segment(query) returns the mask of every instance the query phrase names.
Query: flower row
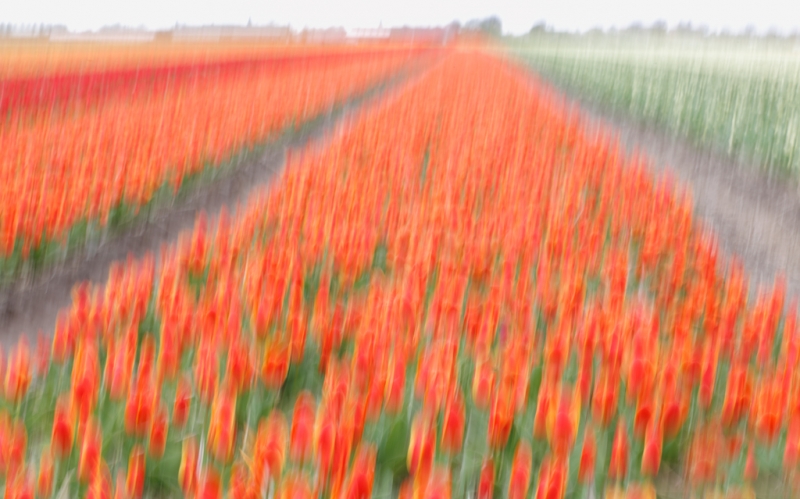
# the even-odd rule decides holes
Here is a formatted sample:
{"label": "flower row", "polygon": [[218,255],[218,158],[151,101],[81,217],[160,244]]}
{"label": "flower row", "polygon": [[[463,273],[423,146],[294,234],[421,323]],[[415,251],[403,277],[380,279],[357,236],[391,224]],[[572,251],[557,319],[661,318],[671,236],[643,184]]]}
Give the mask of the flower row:
{"label": "flower row", "polygon": [[496,57],[458,49],[365,113],[326,147],[294,158],[278,183],[231,216],[224,212],[214,226],[201,216],[194,230],[158,256],[114,265],[105,286],[81,285],[57,325],[51,346],[44,342],[32,352],[23,342],[10,354],[5,377],[7,416],[0,425],[7,490],[69,490],[72,497],[133,497],[183,494],[188,497],[483,497],[654,497],[663,465],[683,470],[687,488],[729,498],[753,493],[761,468],[795,483],[800,442],[798,359],[800,340],[794,313],[783,314],[785,297],[781,282],[750,302],[745,274],[734,262],[723,273],[713,238],[693,217],[690,196],[667,178],[653,179],[641,157],[625,158],[606,132],[591,133],[557,94],[520,69]]}

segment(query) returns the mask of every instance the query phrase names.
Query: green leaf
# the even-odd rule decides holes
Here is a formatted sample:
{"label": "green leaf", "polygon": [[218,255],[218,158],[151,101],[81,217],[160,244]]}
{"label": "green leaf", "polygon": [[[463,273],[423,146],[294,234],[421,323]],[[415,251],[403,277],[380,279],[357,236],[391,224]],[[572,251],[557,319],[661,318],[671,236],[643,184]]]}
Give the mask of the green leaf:
{"label": "green leaf", "polygon": [[410,430],[408,422],[402,416],[398,416],[389,425],[389,429],[379,444],[376,459],[376,464],[381,467],[390,471],[395,478],[401,477],[408,474],[407,465],[406,465],[408,449],[410,441]]}

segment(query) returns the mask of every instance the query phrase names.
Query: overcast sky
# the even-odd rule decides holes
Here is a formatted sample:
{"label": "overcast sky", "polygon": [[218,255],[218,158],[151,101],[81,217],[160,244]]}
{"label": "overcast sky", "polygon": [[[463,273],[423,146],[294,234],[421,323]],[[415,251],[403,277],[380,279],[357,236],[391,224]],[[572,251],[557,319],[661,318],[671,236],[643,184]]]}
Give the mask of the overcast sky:
{"label": "overcast sky", "polygon": [[688,21],[698,25],[707,25],[713,32],[724,28],[738,31],[751,24],[761,33],[773,27],[785,32],[794,30],[800,23],[798,0],[550,0],[511,1],[507,0],[457,0],[445,1],[423,0],[390,1],[380,0],[144,0],[0,0],[0,24],[66,24],[72,31],[94,30],[105,25],[120,24],[153,28],[168,28],[178,23],[191,25],[212,24],[246,24],[250,19],[255,24],[290,24],[293,28],[342,26],[348,28],[388,27],[406,25],[443,25],[455,20],[463,23],[471,19],[497,15],[501,19],[504,32],[514,34],[526,33],[537,22],[543,21],[559,30],[585,30],[595,27],[625,27],[636,21],[648,25],[657,20],[665,20],[669,26]]}

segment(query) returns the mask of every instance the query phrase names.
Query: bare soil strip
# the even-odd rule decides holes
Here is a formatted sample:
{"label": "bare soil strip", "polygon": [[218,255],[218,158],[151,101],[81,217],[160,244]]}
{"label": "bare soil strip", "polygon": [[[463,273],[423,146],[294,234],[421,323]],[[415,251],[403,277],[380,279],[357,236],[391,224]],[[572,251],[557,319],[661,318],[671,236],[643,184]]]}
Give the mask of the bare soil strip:
{"label": "bare soil strip", "polygon": [[355,114],[379,102],[390,92],[431,65],[426,62],[421,70],[417,61],[399,75],[371,90],[346,102],[323,119],[317,120],[297,133],[268,145],[257,160],[246,161],[210,182],[199,186],[183,198],[171,205],[160,206],[143,220],[135,222],[97,247],[84,249],[71,256],[66,262],[46,269],[37,275],[21,279],[0,289],[0,344],[6,347],[16,342],[20,335],[24,334],[34,339],[39,330],[49,337],[55,324],[59,311],[70,305],[72,288],[77,284],[86,281],[101,283],[106,281],[110,264],[128,257],[140,258],[149,253],[157,256],[162,246],[176,241],[181,232],[192,228],[199,213],[205,211],[210,221],[216,220],[222,208],[227,207],[232,213],[237,205],[243,205],[252,192],[269,184],[283,168],[288,154],[311,145],[318,145],[338,129],[345,127]]}
{"label": "bare soil strip", "polygon": [[617,135],[626,153],[631,156],[637,151],[647,158],[651,170],[656,176],[670,170],[677,180],[691,188],[696,216],[716,234],[723,266],[734,256],[740,260],[749,278],[752,299],[760,286],[767,288],[773,286],[777,276],[782,275],[786,278],[788,304],[795,298],[800,298],[800,193],[797,180],[775,174],[770,175],[758,165],[735,160],[713,147],[697,146],[687,139],[642,121],[593,103],[582,97],[553,85],[560,90],[570,104],[574,104],[587,122],[587,129],[592,131],[601,126]]}

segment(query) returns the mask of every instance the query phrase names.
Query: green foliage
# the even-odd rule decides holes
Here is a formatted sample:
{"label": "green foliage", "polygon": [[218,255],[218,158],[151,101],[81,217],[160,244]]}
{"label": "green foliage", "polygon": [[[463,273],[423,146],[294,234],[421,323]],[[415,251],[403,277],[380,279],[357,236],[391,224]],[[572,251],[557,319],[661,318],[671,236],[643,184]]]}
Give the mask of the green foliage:
{"label": "green foliage", "polygon": [[713,146],[738,159],[757,162],[767,169],[796,175],[800,169],[800,63],[791,47],[773,43],[703,41],[680,38],[657,39],[630,35],[617,37],[569,37],[537,34],[511,47],[517,55],[548,79],[568,90],[609,108],[666,128],[700,144]]}

